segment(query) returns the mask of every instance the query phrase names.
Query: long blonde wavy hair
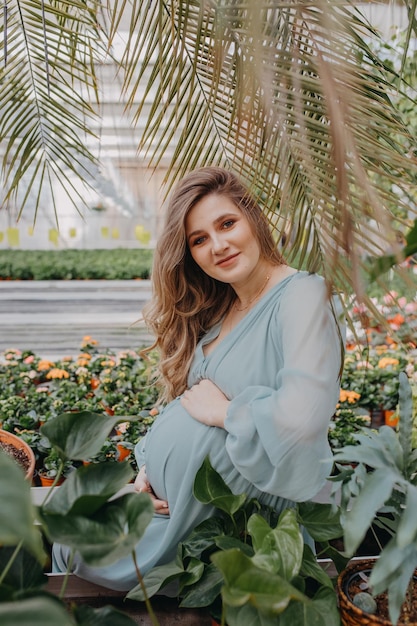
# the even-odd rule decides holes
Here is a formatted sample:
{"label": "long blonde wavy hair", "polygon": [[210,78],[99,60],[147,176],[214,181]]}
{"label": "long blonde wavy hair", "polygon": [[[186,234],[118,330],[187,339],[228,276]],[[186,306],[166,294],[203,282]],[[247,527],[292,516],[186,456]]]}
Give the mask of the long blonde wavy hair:
{"label": "long blonde wavy hair", "polygon": [[188,214],[199,201],[207,195],[214,194],[229,198],[244,214],[259,245],[261,256],[276,265],[284,264],[283,259],[277,248],[266,218],[254,197],[233,173],[220,167],[205,167],[188,173],[176,186],[168,204],[164,226],[155,250],[152,273],[153,291],[152,298],[142,311],[143,319],[156,339],[144,352],[157,349],[159,355],[157,383],[161,388],[160,401],[167,402],[181,394],[187,388],[187,377],[196,346],[201,337],[226,314],[236,297],[235,292],[229,284],[218,281],[205,274],[192,258],[186,239],[185,221]]}

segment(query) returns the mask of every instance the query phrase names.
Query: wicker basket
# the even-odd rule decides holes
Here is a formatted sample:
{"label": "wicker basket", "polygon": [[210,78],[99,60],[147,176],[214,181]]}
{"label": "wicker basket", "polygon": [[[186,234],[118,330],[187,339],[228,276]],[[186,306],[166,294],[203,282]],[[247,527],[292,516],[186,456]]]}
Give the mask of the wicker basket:
{"label": "wicker basket", "polygon": [[[370,571],[375,563],[375,559],[361,559],[359,560],[351,561],[348,565],[339,575],[337,581],[337,591],[341,621],[343,626],[392,626],[392,622],[366,612],[355,606],[349,598],[345,590],[348,586],[350,580],[354,574],[360,571]],[[417,626],[416,622],[407,622],[407,626]],[[404,626],[403,622],[399,622],[397,626]]]}

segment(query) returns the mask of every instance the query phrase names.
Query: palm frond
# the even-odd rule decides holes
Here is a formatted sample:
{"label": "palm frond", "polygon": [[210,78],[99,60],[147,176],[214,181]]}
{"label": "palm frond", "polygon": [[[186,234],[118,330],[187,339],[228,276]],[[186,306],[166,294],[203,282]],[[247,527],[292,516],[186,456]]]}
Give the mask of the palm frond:
{"label": "palm frond", "polygon": [[[141,103],[134,111],[137,120],[146,119],[140,148],[146,152],[154,168],[169,156],[170,162],[167,190],[186,171],[205,164],[220,163],[239,172],[256,192],[277,230],[285,226],[290,256],[298,255],[309,269],[320,270],[330,282],[345,290],[362,290],[358,277],[366,271],[366,256],[382,254],[389,247],[398,252],[395,236],[393,207],[409,219],[417,210],[413,196],[417,175],[416,158],[404,154],[404,143],[410,140],[410,133],[390,99],[391,85],[384,65],[371,50],[369,40],[377,35],[352,3],[329,0],[307,3],[295,0],[286,2],[244,1],[203,2],[174,0],[150,4],[132,0],[132,28],[124,60],[127,70],[124,86],[132,108],[139,92],[143,93]],[[153,92],[153,105],[147,114],[144,108],[145,96]]]}
{"label": "palm frond", "polygon": [[5,202],[12,201],[23,182],[27,186],[18,211],[23,211],[30,192],[36,195],[35,205],[37,210],[45,184],[50,189],[58,183],[71,197],[73,190],[68,187],[69,172],[75,172],[80,178],[87,177],[86,162],[95,160],[86,146],[86,137],[92,134],[89,128],[89,121],[95,114],[91,104],[97,88],[93,62],[98,60],[103,48],[97,29],[96,7],[79,1],[42,3],[38,0],[8,0],[7,5],[7,18],[1,29],[0,52],[4,58],[0,72],[0,139],[3,149],[2,173],[5,181]]}

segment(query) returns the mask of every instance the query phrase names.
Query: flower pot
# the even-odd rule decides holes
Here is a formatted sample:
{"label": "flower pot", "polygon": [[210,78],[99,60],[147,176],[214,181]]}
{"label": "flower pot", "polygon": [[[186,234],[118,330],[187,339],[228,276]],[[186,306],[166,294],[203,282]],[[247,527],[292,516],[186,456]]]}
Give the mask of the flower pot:
{"label": "flower pot", "polygon": [[399,417],[395,410],[384,410],[385,425],[393,427],[395,427],[398,425]]}
{"label": "flower pot", "polygon": [[25,473],[26,479],[32,481],[35,468],[35,456],[33,451],[29,445],[25,441],[13,434],[3,430],[0,430],[0,445],[6,453],[10,454],[19,464]]}
{"label": "flower pot", "polygon": [[[40,482],[42,487],[51,487],[55,481],[55,477],[50,477],[46,475],[41,472],[38,473],[38,474]],[[57,486],[61,485],[64,481],[64,477],[61,476],[56,485]]]}
{"label": "flower pot", "polygon": [[[351,586],[359,577],[359,572],[367,573],[365,575],[370,575],[375,559],[363,559],[351,561],[343,571],[339,575],[337,581],[336,589],[338,597],[340,615],[342,626],[393,626],[391,621],[377,614],[372,614],[365,611],[353,604],[351,592],[350,593]],[[405,622],[400,620],[396,626],[417,626],[417,621],[409,621]],[[378,598],[386,598],[386,594],[381,594]]]}

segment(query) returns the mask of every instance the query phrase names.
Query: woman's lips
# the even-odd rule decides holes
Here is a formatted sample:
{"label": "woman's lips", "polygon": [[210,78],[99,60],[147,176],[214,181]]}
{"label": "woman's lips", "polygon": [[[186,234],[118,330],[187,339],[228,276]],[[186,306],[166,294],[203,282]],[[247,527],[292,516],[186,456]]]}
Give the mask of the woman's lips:
{"label": "woman's lips", "polygon": [[216,264],[219,267],[224,267],[229,265],[233,263],[238,256],[238,254],[234,254],[227,257],[218,261]]}

